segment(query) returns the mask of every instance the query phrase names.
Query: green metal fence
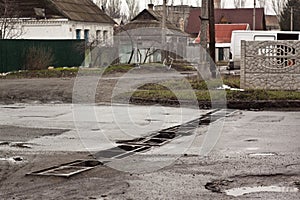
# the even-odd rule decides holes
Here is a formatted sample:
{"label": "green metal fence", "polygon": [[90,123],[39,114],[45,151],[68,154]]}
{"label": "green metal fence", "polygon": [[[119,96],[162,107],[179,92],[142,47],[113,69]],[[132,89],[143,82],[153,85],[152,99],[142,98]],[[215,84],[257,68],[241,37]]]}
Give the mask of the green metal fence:
{"label": "green metal fence", "polygon": [[0,40],[0,73],[21,70],[26,69],[25,65],[26,59],[26,53],[31,47],[38,48],[43,48],[51,51],[53,58],[52,63],[48,66],[61,67],[66,67],[81,66],[84,60],[85,54],[85,44],[84,40]]}

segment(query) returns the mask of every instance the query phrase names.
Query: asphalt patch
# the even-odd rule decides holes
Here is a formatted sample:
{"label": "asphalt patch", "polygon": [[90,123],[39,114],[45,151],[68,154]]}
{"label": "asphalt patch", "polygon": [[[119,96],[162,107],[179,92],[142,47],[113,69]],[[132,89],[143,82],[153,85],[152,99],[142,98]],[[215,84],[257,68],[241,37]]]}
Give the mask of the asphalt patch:
{"label": "asphalt patch", "polygon": [[1,141],[6,142],[25,142],[33,139],[36,138],[47,136],[58,136],[70,130],[66,129],[53,129],[37,128],[33,128],[14,126],[0,125],[0,135]]}

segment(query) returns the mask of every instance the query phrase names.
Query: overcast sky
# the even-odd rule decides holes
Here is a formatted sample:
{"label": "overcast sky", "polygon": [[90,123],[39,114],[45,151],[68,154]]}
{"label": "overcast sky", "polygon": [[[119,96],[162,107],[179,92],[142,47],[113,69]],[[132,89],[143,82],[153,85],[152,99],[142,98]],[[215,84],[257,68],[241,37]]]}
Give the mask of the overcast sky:
{"label": "overcast sky", "polygon": [[[197,2],[199,2],[201,5],[201,0],[184,0],[184,4],[189,5],[197,6]],[[225,2],[225,8],[234,8],[234,0],[220,0]],[[151,0],[140,0],[140,10],[142,10],[147,7],[147,4],[149,4]],[[265,0],[267,1],[267,5],[266,12],[268,14],[274,14],[273,10],[272,12],[271,0]],[[248,8],[253,8],[254,6],[254,0],[246,0],[246,3],[245,7]],[[163,0],[152,0],[152,3],[157,4],[162,4],[163,2]],[[177,5],[182,3],[180,3],[181,1],[179,0],[174,0],[174,4]],[[260,0],[256,0],[257,2],[257,8]],[[171,2],[171,0],[168,1]]]}

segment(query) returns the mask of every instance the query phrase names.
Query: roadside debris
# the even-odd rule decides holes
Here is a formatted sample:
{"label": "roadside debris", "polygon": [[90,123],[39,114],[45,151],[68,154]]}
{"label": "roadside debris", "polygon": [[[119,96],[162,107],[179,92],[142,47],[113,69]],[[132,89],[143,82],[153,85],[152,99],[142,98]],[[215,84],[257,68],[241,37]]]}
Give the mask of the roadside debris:
{"label": "roadside debris", "polygon": [[246,91],[244,89],[234,88],[231,87],[227,85],[223,84],[222,86],[217,88],[217,90],[224,90],[239,91]]}

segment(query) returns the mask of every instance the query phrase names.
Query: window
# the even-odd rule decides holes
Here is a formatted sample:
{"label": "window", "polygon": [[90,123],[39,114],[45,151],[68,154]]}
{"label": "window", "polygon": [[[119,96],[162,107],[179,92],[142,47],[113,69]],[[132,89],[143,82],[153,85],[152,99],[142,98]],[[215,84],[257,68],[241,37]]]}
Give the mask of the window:
{"label": "window", "polygon": [[299,40],[299,34],[292,34],[286,33],[288,34],[282,33],[278,33],[277,35],[277,39],[280,40]]}
{"label": "window", "polygon": [[84,30],[84,39],[87,41],[89,41],[89,30],[85,29],[87,30]]}
{"label": "window", "polygon": [[96,32],[96,38],[99,42],[101,39],[101,32],[102,31],[98,30]]}
{"label": "window", "polygon": [[103,31],[103,41],[106,42],[107,42],[108,36],[108,31]]}
{"label": "window", "polygon": [[223,61],[224,59],[224,48],[219,48],[218,62],[219,61]]}
{"label": "window", "polygon": [[81,39],[81,29],[76,29],[76,39],[79,39],[77,40]]}

